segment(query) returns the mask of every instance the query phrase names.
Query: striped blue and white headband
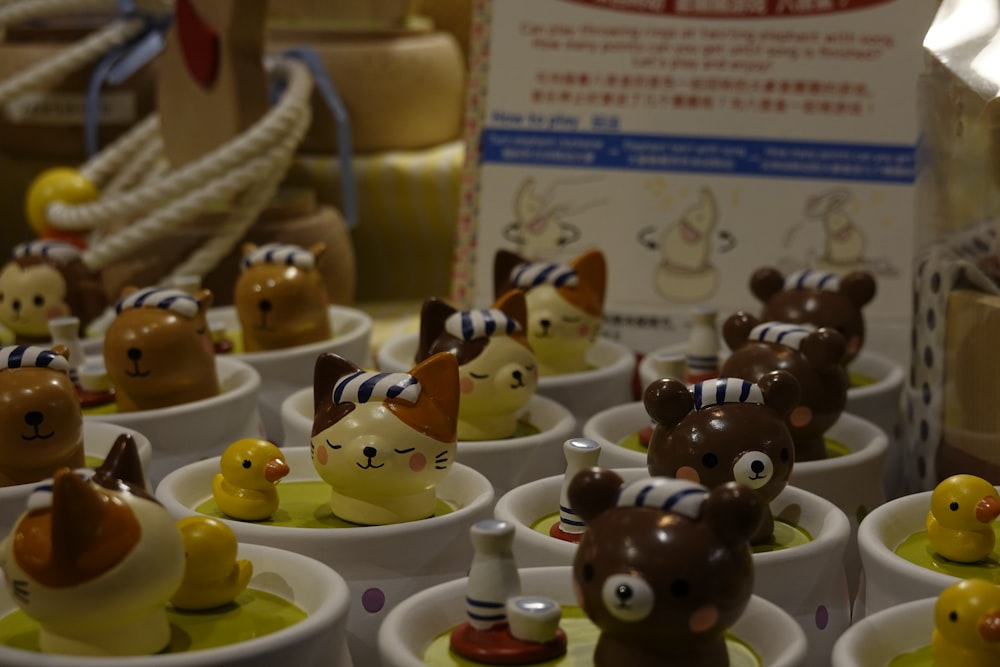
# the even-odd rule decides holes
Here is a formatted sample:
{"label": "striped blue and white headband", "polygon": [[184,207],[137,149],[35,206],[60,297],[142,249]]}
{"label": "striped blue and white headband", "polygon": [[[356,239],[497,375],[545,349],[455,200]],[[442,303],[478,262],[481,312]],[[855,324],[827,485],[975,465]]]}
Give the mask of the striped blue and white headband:
{"label": "striped blue and white headband", "polygon": [[[26,504],[28,512],[47,508],[52,506],[54,478],[49,478],[39,483],[28,496]],[[91,480],[95,474],[95,470],[91,468],[78,468],[71,471],[76,475],[85,481]]]}
{"label": "striped blue and white headband", "polygon": [[802,342],[811,334],[815,332],[815,328],[807,324],[795,324],[779,322],[766,322],[757,325],[750,332],[748,339],[764,342],[769,342],[783,345],[796,350],[800,349]]}
{"label": "striped blue and white headband", "polygon": [[21,345],[0,348],[0,369],[12,369],[34,367],[51,369],[64,372],[69,372],[69,362],[65,357],[51,350],[36,346]]}
{"label": "striped blue and white headband", "polygon": [[126,309],[142,307],[151,307],[169,310],[186,317],[195,317],[198,313],[200,304],[198,300],[190,294],[181,290],[173,288],[166,288],[150,287],[137,290],[120,300],[116,306],[116,313],[120,313]]}
{"label": "striped blue and white headband", "polygon": [[836,274],[806,269],[789,274],[785,278],[784,288],[788,290],[808,288],[829,291],[838,291],[840,286],[839,278]]}
{"label": "striped blue and white headband", "polygon": [[501,310],[495,309],[457,311],[446,319],[444,325],[445,331],[455,337],[467,341],[489,337],[495,334],[502,335],[508,335],[521,329],[520,324]]}
{"label": "striped blue and white headband", "polygon": [[272,243],[261,246],[244,255],[241,261],[241,269],[245,270],[251,266],[263,264],[281,264],[296,267],[303,270],[311,270],[315,265],[315,258],[313,254],[300,246],[291,244]]}
{"label": "striped blue and white headband", "polygon": [[759,387],[754,383],[744,379],[728,377],[721,377],[696,383],[690,387],[694,400],[696,410],[706,407],[728,403],[744,403],[765,404],[763,393]]}
{"label": "striped blue and white headband", "polygon": [[706,487],[690,481],[666,477],[653,477],[632,482],[622,488],[617,501],[617,507],[655,507],[668,512],[677,513],[692,519],[699,519],[703,503],[709,491]]}
{"label": "striped blue and white headband", "polygon": [[579,280],[577,272],[568,266],[543,262],[530,262],[517,265],[512,271],[510,279],[513,287],[524,289],[529,289],[540,285],[547,284],[557,287],[577,287]]}
{"label": "striped blue and white headband", "polygon": [[365,403],[372,400],[383,400],[393,398],[402,399],[415,404],[421,392],[421,386],[415,377],[406,373],[384,373],[359,371],[337,381],[333,390],[333,404],[352,403]]}
{"label": "striped blue and white headband", "polygon": [[14,258],[29,257],[38,257],[51,260],[61,265],[65,265],[81,257],[81,250],[76,246],[67,242],[40,240],[36,240],[20,244],[13,249]]}

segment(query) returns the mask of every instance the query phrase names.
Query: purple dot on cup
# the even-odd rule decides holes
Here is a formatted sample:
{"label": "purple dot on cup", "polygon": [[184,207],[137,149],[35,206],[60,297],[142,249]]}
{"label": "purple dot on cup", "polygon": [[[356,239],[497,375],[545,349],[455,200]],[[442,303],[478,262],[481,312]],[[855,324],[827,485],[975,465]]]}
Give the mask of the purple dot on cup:
{"label": "purple dot on cup", "polygon": [[384,592],[378,588],[369,588],[363,592],[361,599],[363,608],[370,613],[377,613],[383,608],[386,600]]}
{"label": "purple dot on cup", "polygon": [[815,622],[818,629],[823,630],[826,628],[829,622],[829,611],[824,605],[820,605],[816,610],[815,615]]}

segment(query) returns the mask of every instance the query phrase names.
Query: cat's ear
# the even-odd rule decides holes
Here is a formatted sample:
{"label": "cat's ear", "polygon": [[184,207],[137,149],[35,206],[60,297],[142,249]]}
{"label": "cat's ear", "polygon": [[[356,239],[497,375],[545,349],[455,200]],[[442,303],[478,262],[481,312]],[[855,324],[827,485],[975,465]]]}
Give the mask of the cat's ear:
{"label": "cat's ear", "polygon": [[52,484],[51,529],[51,557],[56,564],[65,567],[67,571],[77,571],[80,557],[97,543],[109,540],[108,536],[102,536],[104,512],[109,503],[105,503],[102,492],[66,467],[55,472]]}
{"label": "cat's ear", "polygon": [[198,303],[199,311],[202,315],[205,315],[212,304],[214,300],[213,293],[208,289],[201,289],[195,296]]}
{"label": "cat's ear", "polygon": [[513,287],[512,280],[512,273],[517,266],[524,264],[527,260],[516,253],[503,249],[498,249],[494,257],[494,275],[493,279],[494,293],[494,299],[498,299]]}
{"label": "cat's ear", "polygon": [[599,309],[603,309],[606,287],[606,276],[607,272],[605,256],[602,251],[594,249],[584,253],[575,259],[571,266],[577,274],[579,282],[577,288],[585,290],[593,294],[595,298]]}
{"label": "cat's ear", "polygon": [[144,489],[146,485],[137,446],[132,433],[121,433],[113,444],[103,462],[95,471],[95,478],[110,481],[115,480],[120,481],[140,489]]}
{"label": "cat's ear", "polygon": [[494,303],[493,308],[501,311],[511,319],[518,323],[522,330],[526,330],[527,324],[527,308],[525,294],[521,289],[514,289],[505,293]]}
{"label": "cat's ear", "polygon": [[362,369],[350,361],[333,353],[324,353],[318,356],[314,368],[313,386],[314,392],[314,412],[319,412],[322,404],[332,402],[332,392],[337,381],[347,375],[359,372]]}
{"label": "cat's ear", "polygon": [[414,363],[419,363],[428,357],[433,344],[444,331],[445,320],[451,315],[458,311],[443,300],[432,297],[425,300],[421,309],[419,341]]}
{"label": "cat's ear", "polygon": [[442,352],[433,355],[413,368],[409,373],[419,382],[421,389],[417,402],[411,404],[395,399],[386,400],[386,405],[402,420],[412,428],[442,442],[454,442],[456,437],[459,400],[460,395],[458,363],[454,354]]}

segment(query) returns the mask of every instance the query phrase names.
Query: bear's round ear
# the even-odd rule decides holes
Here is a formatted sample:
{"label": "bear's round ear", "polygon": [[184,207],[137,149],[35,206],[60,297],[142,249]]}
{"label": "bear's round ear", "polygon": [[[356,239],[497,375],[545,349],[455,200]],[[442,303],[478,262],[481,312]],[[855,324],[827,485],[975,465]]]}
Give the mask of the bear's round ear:
{"label": "bear's round ear", "polygon": [[813,365],[820,368],[840,365],[844,362],[847,352],[847,343],[845,338],[835,329],[828,327],[823,327],[810,334],[801,342],[800,351],[807,360]]}
{"label": "bear's round ear", "polygon": [[694,399],[684,383],[672,378],[661,378],[649,384],[643,392],[643,403],[647,413],[657,424],[670,428],[674,427],[688,414],[694,409]]}
{"label": "bear's round ear", "polygon": [[874,298],[876,291],[876,285],[874,277],[871,273],[864,271],[856,271],[848,274],[840,279],[839,293],[843,294],[859,309],[865,306]]}
{"label": "bear's round ear", "polygon": [[798,380],[789,372],[782,370],[776,370],[762,376],[757,383],[763,393],[766,405],[776,411],[785,420],[793,409],[798,406],[801,398],[801,390]]}
{"label": "bear's round ear", "polygon": [[755,316],[745,311],[738,311],[729,317],[723,324],[722,333],[723,338],[729,348],[734,351],[740,348],[746,343],[753,328],[761,322]]}
{"label": "bear's round ear", "polygon": [[747,487],[734,482],[729,482],[711,489],[702,506],[702,521],[706,522],[716,535],[727,544],[735,546],[745,542],[749,548],[748,542],[764,517],[763,507],[755,492]]}
{"label": "bear's round ear", "polygon": [[605,511],[616,506],[620,491],[624,483],[623,479],[615,472],[597,467],[593,467],[578,472],[571,481],[567,491],[571,509],[588,523]]}
{"label": "bear's round ear", "polygon": [[750,290],[759,301],[765,303],[775,294],[781,291],[784,287],[784,278],[780,272],[771,267],[761,267],[752,274],[750,281]]}

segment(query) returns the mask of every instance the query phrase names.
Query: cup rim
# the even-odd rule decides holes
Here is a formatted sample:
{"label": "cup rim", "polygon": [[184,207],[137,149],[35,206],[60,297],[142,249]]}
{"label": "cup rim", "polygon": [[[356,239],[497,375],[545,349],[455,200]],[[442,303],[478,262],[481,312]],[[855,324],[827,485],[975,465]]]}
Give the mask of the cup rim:
{"label": "cup rim", "polygon": [[[587,357],[612,355],[612,361],[589,370],[555,375],[539,376],[538,387],[541,392],[548,389],[576,386],[582,382],[595,382],[605,378],[633,372],[635,363],[635,353],[624,344],[599,336],[595,341]],[[407,333],[389,339],[379,347],[376,357],[378,367],[383,370],[389,369],[394,370],[401,368],[401,357],[400,352],[411,347],[415,349],[420,333]]]}
{"label": "cup rim", "polygon": [[[912,619],[916,622],[927,617],[933,618],[934,608],[936,604],[937,598],[929,597],[902,603],[869,615],[853,623],[842,633],[833,646],[832,655],[832,667],[854,667],[858,664],[856,660],[858,651],[866,633],[873,632],[878,632],[880,626],[890,619],[898,616],[904,619]],[[930,643],[931,637],[927,636],[924,644],[916,647],[899,647],[900,653],[910,651]],[[883,638],[885,633],[879,633]]]}
{"label": "cup rim", "polygon": [[236,384],[232,388],[223,390],[220,394],[206,398],[170,406],[129,412],[120,412],[84,415],[85,420],[113,422],[129,428],[135,425],[141,426],[145,421],[157,419],[167,419],[197,413],[202,413],[225,409],[231,405],[254,396],[253,406],[256,407],[256,397],[261,385],[261,375],[253,366],[239,359],[216,356],[215,361],[220,384],[225,385],[223,378],[232,379]]}
{"label": "cup rim", "polygon": [[[228,354],[223,357],[239,359],[251,364],[256,363],[279,362],[291,352],[303,355],[318,354],[354,344],[371,335],[373,320],[367,313],[353,308],[332,304],[327,306],[329,320],[335,331],[337,322],[342,327],[350,323],[352,330],[344,335],[335,334],[329,339],[276,350],[265,350]],[[234,305],[213,307],[208,310],[207,316],[210,320],[213,315],[231,318],[238,326],[239,322]]]}
{"label": "cup rim", "polygon": [[[295,624],[273,633],[224,646],[182,653],[133,656],[77,656],[29,652],[0,645],[0,662],[7,665],[22,665],[34,667],[152,667],[220,667],[256,651],[298,645],[308,636],[322,632],[334,624],[341,615],[346,619],[350,603],[350,595],[347,583],[339,573],[316,559],[290,551],[262,545],[240,542],[238,558],[266,558],[287,560],[289,570],[309,568],[314,585],[325,588],[326,593],[315,612],[307,612],[306,618]],[[38,660],[29,660],[29,656],[36,656]]]}
{"label": "cup rim", "polygon": [[[403,538],[408,535],[426,531],[427,524],[421,520],[383,525],[353,526],[336,529],[264,525],[222,517],[217,517],[232,528],[240,539],[253,542],[263,538],[269,542],[275,539],[334,534],[346,538],[364,530],[363,535],[376,539],[388,536]],[[454,463],[444,479],[459,477],[473,483],[472,501],[441,516],[434,517],[435,527],[444,528],[459,525],[466,520],[467,515],[487,512],[494,499],[493,487],[486,477],[472,468],[460,463]],[[177,499],[176,490],[188,475],[203,474],[210,480],[218,470],[221,456],[216,456],[182,466],[166,475],[156,488],[156,497],[167,509],[172,516],[179,517],[200,513]],[[283,447],[282,452],[308,457],[309,447]],[[207,495],[211,495],[210,485],[207,489]],[[321,481],[317,474],[314,480]]]}

